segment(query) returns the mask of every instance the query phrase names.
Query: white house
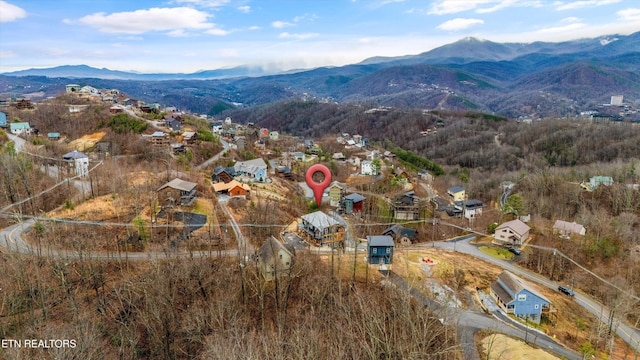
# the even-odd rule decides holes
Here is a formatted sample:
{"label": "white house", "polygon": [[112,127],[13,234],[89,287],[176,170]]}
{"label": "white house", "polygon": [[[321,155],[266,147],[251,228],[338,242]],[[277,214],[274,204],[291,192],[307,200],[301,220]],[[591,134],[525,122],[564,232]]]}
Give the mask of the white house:
{"label": "white house", "polygon": [[584,226],[575,222],[569,222],[561,220],[557,220],[553,227],[553,233],[559,235],[564,238],[570,238],[571,234],[575,234],[583,236],[586,234],[586,230]]}
{"label": "white house", "polygon": [[9,126],[10,132],[15,135],[27,134],[31,132],[31,130],[30,126],[28,122],[17,122],[13,123],[10,123]]}
{"label": "white house", "polygon": [[69,167],[73,169],[76,175],[80,177],[84,177],[88,175],[88,169],[89,161],[88,156],[76,150],[73,151],[64,155],[63,154],[63,159],[69,163]]}
{"label": "white house", "polygon": [[364,160],[362,161],[361,162],[361,174],[364,175],[377,175],[377,170],[373,165],[372,161],[368,160]]}
{"label": "white house", "polygon": [[529,237],[530,227],[520,220],[516,219],[516,220],[509,221],[498,226],[495,231],[494,237],[494,241],[504,244],[508,245],[521,246]]}

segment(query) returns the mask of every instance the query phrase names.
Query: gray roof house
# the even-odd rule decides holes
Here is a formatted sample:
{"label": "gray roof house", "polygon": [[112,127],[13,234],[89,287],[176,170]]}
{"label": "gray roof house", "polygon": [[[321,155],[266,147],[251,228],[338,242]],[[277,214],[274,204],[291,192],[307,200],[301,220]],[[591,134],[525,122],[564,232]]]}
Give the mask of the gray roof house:
{"label": "gray roof house", "polygon": [[179,205],[188,206],[194,202],[196,198],[196,183],[191,182],[176,178],[158,188],[157,190],[161,205],[169,205],[169,203],[173,203],[173,205],[178,205],[176,202],[179,198]]}
{"label": "gray roof house", "polygon": [[529,238],[530,227],[519,219],[506,222],[498,226],[495,231],[494,237],[494,241],[507,245],[520,246]]}
{"label": "gray roof house", "polygon": [[571,234],[575,234],[583,236],[586,234],[586,230],[584,226],[575,222],[569,222],[561,220],[557,220],[553,226],[553,230],[554,234],[557,234],[565,238],[570,238]]}
{"label": "gray roof house", "polygon": [[317,211],[303,216],[302,215],[299,227],[304,235],[317,245],[323,245],[329,243],[340,242],[345,239],[345,227],[333,218],[321,211]]}

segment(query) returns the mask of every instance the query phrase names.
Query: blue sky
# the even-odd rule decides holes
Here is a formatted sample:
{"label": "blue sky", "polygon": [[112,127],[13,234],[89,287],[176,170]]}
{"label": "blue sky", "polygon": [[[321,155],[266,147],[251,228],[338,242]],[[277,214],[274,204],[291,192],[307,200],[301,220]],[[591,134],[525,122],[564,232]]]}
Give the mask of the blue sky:
{"label": "blue sky", "polygon": [[614,34],[626,35],[640,30],[640,1],[636,0],[440,0],[436,1],[400,0],[171,0],[164,1],[76,0],[0,0],[0,72],[65,65],[85,64],[91,66],[116,70],[146,72],[193,72],[204,69],[216,69],[244,65],[258,65],[274,69],[293,69],[351,64],[373,56],[397,56],[421,53],[468,36],[499,42],[559,41]]}

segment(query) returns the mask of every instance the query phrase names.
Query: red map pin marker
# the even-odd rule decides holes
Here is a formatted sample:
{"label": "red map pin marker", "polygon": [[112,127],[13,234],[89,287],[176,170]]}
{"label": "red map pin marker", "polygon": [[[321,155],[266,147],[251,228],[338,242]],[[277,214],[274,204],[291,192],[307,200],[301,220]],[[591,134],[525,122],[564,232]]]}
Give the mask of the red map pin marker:
{"label": "red map pin marker", "polygon": [[[307,170],[305,178],[308,186],[313,190],[315,197],[316,202],[319,207],[321,205],[322,197],[324,191],[326,187],[330,184],[331,180],[331,173],[328,167],[324,165],[320,164],[314,164]],[[324,180],[319,183],[314,181],[313,175],[318,172],[322,173],[324,176]]]}

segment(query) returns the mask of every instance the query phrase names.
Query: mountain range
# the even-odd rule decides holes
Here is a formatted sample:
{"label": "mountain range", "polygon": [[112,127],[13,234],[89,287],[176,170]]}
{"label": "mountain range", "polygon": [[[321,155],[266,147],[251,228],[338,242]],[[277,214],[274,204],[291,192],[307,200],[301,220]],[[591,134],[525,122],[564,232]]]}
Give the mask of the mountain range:
{"label": "mountain range", "polygon": [[373,57],[356,64],[272,74],[261,68],[243,66],[234,68],[202,71],[190,74],[143,74],[94,68],[83,65],[24,70],[0,75],[0,93],[11,97],[39,90],[46,95],[53,95],[63,90],[66,83],[72,82],[107,88],[117,88],[131,96],[150,102],[157,102],[200,113],[215,114],[221,103],[233,106],[251,106],[286,100],[302,99],[329,102],[364,102],[387,106],[435,109],[472,109],[510,117],[525,116],[566,116],[607,103],[612,95],[624,95],[626,101],[634,105],[640,104],[640,32],[628,35],[611,35],[595,38],[561,42],[499,43],[473,38],[466,38],[421,54],[398,57]]}

